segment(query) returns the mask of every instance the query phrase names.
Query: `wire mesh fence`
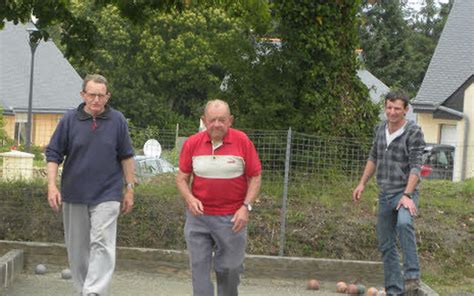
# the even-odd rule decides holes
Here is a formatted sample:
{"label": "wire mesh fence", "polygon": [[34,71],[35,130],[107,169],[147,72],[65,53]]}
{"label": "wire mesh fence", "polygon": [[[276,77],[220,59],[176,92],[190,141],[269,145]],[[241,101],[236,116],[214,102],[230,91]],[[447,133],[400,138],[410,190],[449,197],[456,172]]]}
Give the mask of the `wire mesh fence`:
{"label": "wire mesh fence", "polygon": [[[256,216],[249,227],[250,235],[255,234],[265,238],[257,245],[251,242],[249,247],[257,253],[279,254],[284,256],[288,226],[292,228],[298,227],[299,213],[295,213],[292,209],[312,199],[326,200],[339,196],[350,199],[352,189],[357,183],[363,171],[371,144],[371,139],[343,138],[306,134],[292,131],[262,130],[245,130],[256,147],[262,163],[262,188],[256,206],[266,209]],[[169,233],[180,234],[184,220],[184,208],[175,187],[173,173],[156,170],[149,170],[147,175],[140,176],[140,183],[160,187],[160,196],[153,196],[153,191],[146,190],[138,191],[136,210],[131,216],[122,219],[120,243],[131,246],[178,248],[184,247],[184,238],[169,240]],[[137,155],[143,155],[143,144],[149,139],[158,139],[162,149],[161,157],[168,165],[177,169],[179,151],[186,137],[197,131],[183,130],[178,127],[173,130],[161,130],[149,128],[131,128],[130,132]],[[1,159],[1,176],[4,182],[14,182],[19,179],[46,180],[45,161],[37,158],[17,156],[10,157],[4,155]],[[24,222],[32,220],[29,211],[23,213],[19,207],[30,208],[47,208],[44,191],[38,189],[26,198],[8,201],[6,196],[1,217],[8,217],[12,212],[20,213],[16,218],[8,221],[4,226],[14,223],[31,225],[44,225],[37,218],[34,223]],[[436,177],[436,170],[445,170],[439,176],[452,179],[456,152],[467,147],[460,146],[447,150],[433,148],[425,153],[424,160],[431,171],[425,178]],[[60,230],[60,215],[54,217],[50,215],[44,220],[55,225],[53,234],[48,234],[48,228],[41,230],[30,229],[31,235],[42,234],[45,240],[53,240]],[[145,222],[153,219],[160,228],[151,231]],[[278,216],[273,224],[264,223],[265,215]],[[472,165],[466,164],[466,177],[473,176]],[[45,197],[40,203],[32,203],[30,196]],[[3,238],[7,230],[0,233]],[[163,211],[165,207],[172,211]],[[304,215],[313,215],[309,212]]]}

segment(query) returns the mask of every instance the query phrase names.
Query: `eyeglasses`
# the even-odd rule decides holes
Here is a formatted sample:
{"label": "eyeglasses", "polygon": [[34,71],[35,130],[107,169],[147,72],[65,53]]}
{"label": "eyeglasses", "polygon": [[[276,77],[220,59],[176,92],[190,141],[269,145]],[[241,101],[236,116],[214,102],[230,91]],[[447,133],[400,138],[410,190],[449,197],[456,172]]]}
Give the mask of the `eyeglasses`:
{"label": "eyeglasses", "polygon": [[107,98],[108,96],[108,94],[100,94],[84,92],[85,95],[87,99],[94,100],[92,99],[98,98],[99,100],[103,100]]}

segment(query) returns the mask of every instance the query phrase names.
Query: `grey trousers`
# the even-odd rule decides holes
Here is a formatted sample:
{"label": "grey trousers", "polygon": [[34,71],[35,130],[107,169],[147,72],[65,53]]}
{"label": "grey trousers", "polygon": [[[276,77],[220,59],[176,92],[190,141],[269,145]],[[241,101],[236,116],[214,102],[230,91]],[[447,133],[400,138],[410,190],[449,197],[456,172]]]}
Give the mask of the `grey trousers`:
{"label": "grey trousers", "polygon": [[117,221],[120,211],[120,203],[115,201],[111,201],[92,206],[83,204],[63,203],[63,218],[65,238],[65,242],[68,253],[68,258],[74,284],[79,293],[86,295],[90,293],[95,293],[102,296],[107,295],[109,284],[111,282],[115,264]]}
{"label": "grey trousers", "polygon": [[222,296],[234,296],[238,295],[238,287],[240,283],[240,275],[243,271],[243,264],[245,256],[245,251],[247,239],[247,228],[242,229],[239,233],[232,232],[233,223],[231,221],[232,215],[221,216],[205,215],[195,217],[187,211],[186,216],[186,222],[184,231],[188,250],[190,257],[190,264],[192,273],[193,293],[194,296],[214,296],[214,287],[211,280],[211,269],[213,264],[216,275],[217,287],[217,295]]}

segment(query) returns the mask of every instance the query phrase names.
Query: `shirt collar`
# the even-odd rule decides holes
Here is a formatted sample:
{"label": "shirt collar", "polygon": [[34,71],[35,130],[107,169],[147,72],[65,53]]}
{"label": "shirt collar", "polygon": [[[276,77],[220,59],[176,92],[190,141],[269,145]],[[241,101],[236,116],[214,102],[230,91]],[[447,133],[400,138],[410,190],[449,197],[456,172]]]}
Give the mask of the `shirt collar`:
{"label": "shirt collar", "polygon": [[[85,103],[81,103],[77,108],[77,112],[76,115],[79,120],[86,120],[92,118],[93,116],[85,111],[84,109],[85,105]],[[99,114],[94,118],[98,119],[96,118],[104,119],[108,119],[111,108],[108,104],[105,106],[104,112],[103,112]]]}
{"label": "shirt collar", "polygon": [[[232,132],[232,130],[233,129],[229,128],[222,141],[223,144],[231,144],[233,141]],[[212,141],[208,132],[206,131],[202,131],[206,133],[206,142],[207,142],[211,143]]]}

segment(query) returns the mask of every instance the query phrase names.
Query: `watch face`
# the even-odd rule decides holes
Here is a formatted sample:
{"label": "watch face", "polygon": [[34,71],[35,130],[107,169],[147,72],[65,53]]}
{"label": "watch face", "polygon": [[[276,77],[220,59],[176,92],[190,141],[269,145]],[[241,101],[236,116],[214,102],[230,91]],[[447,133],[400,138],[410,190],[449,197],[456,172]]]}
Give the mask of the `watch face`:
{"label": "watch face", "polygon": [[246,208],[247,206],[248,211],[252,211],[252,207],[251,204],[245,204]]}

